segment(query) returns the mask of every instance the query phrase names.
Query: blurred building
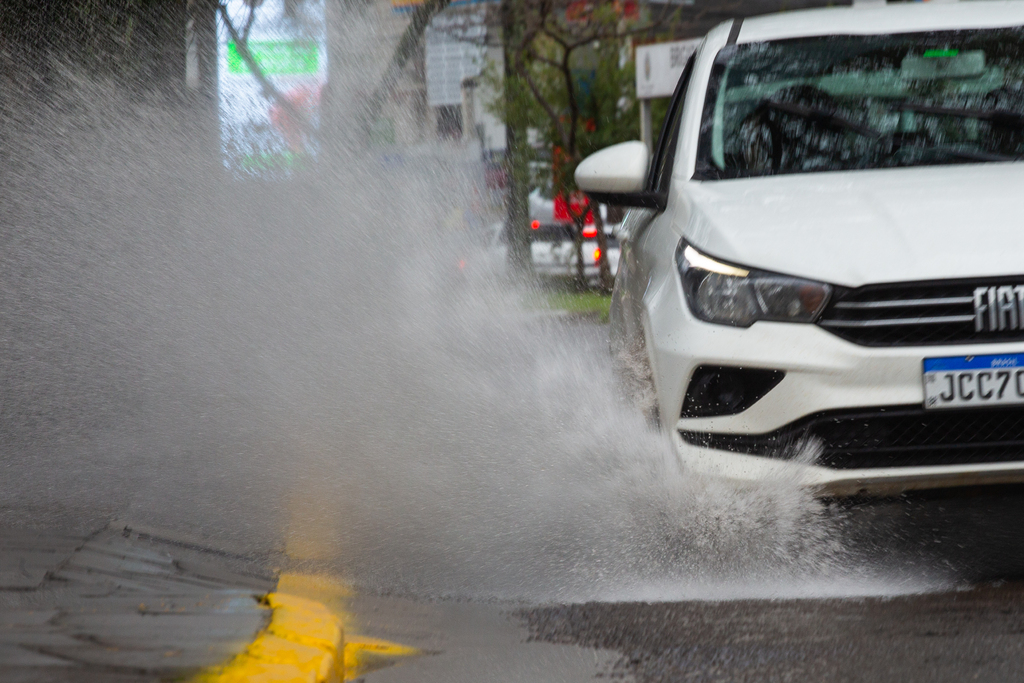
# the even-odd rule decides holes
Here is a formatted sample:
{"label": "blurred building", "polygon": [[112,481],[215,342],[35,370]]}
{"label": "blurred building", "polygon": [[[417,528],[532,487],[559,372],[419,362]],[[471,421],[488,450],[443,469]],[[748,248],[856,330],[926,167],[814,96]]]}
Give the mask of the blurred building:
{"label": "blurred building", "polygon": [[[407,144],[431,140],[465,143],[478,140],[487,149],[504,149],[504,128],[488,110],[491,96],[483,75],[487,64],[501,61],[500,39],[491,18],[498,3],[491,1],[457,0],[445,10],[433,17],[393,87],[389,89],[371,130],[372,142],[378,144]],[[332,63],[338,66],[331,72],[331,80],[356,97],[366,97],[379,84],[385,68],[408,25],[413,12],[424,0],[368,0],[364,3],[334,3],[331,37]]]}
{"label": "blurred building", "polygon": [[451,7],[434,17],[425,33],[425,49],[427,102],[435,122],[436,135],[441,139],[479,142],[485,159],[501,153],[505,144],[504,126],[491,111],[496,96],[495,85],[502,68],[502,53],[499,33],[495,24],[495,3],[462,3]]}

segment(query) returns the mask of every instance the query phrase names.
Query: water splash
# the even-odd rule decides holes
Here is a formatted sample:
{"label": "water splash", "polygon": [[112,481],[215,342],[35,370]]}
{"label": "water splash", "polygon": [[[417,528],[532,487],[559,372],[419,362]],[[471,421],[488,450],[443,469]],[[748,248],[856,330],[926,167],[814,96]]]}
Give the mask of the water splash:
{"label": "water splash", "polygon": [[[482,229],[480,175],[474,150],[428,143],[404,148],[364,148],[339,134],[335,160],[284,182],[239,182],[224,174],[207,127],[162,102],[130,102],[112,86],[71,72],[53,96],[7,112],[0,265],[3,484],[3,514],[37,523],[82,514],[121,516],[196,533],[286,561],[328,567],[369,590],[547,600],[776,595],[808,590],[880,591],[883,583],[849,565],[829,514],[791,479],[744,491],[696,476],[681,465],[668,444],[616,390],[603,327],[556,322],[529,312],[534,292],[458,262],[483,260]],[[366,92],[368,76],[353,69],[344,82],[352,93]]]}

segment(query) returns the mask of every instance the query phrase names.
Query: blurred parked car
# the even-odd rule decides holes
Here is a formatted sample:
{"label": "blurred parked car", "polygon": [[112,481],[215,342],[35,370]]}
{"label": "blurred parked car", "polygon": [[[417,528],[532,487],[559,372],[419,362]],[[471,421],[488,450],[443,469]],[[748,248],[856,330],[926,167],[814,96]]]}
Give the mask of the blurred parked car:
{"label": "blurred parked car", "polygon": [[[563,223],[542,224],[535,220],[531,224],[531,256],[533,268],[536,275],[549,280],[570,279],[576,276],[576,255],[570,226]],[[600,251],[597,240],[596,228],[589,226],[593,232],[584,231],[585,240],[582,247],[584,270],[588,283],[597,285],[599,277],[599,263]],[[607,260],[612,276],[616,275],[620,252],[618,240],[614,233],[613,226],[606,226],[605,230],[607,242]]]}
{"label": "blurred parked car", "polygon": [[[555,220],[554,200],[544,197],[540,189],[535,189],[530,193],[529,200],[531,225],[531,258],[534,271],[539,277],[550,280],[572,279],[576,273],[576,257],[572,235],[572,224]],[[600,252],[597,239],[597,228],[592,224],[585,226],[583,234],[584,240],[582,248],[585,277],[590,284],[597,285],[599,278],[599,264]],[[619,225],[606,223],[604,228],[607,240],[607,259],[611,275],[615,276],[618,266],[620,250],[616,231]],[[602,216],[607,218],[609,212],[607,206],[600,205]]]}

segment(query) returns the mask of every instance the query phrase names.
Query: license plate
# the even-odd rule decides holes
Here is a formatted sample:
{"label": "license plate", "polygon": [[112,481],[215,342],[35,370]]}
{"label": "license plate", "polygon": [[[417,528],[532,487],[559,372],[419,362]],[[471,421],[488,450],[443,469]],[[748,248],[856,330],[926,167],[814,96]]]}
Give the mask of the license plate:
{"label": "license plate", "polygon": [[1024,404],[1024,354],[932,358],[924,360],[923,373],[925,408],[936,409],[970,406],[977,407],[997,405]]}

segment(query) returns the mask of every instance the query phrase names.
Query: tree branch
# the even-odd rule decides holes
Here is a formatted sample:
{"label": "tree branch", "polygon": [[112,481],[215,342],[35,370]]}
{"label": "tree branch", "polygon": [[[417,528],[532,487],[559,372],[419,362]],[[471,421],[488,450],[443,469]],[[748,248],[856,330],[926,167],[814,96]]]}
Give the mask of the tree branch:
{"label": "tree branch", "polygon": [[256,10],[256,5],[250,5],[249,14],[242,33],[243,41],[247,42],[250,32],[255,20]]}
{"label": "tree branch", "polygon": [[387,96],[393,91],[408,60],[413,54],[426,28],[434,16],[449,6],[451,0],[427,0],[422,4],[417,6],[413,13],[411,20],[394,51],[378,86],[368,100],[364,112],[370,118],[379,110]]}
{"label": "tree branch", "polygon": [[570,123],[569,130],[570,140],[566,151],[571,155],[570,158],[574,160],[577,152],[576,148],[577,132],[577,127],[579,119],[579,107],[572,76],[570,65],[570,61],[572,53],[568,50],[564,50],[562,64],[560,69],[563,73],[563,77],[567,91],[570,116]]}
{"label": "tree branch", "polygon": [[218,10],[235,45],[239,55],[261,87],[263,96],[272,100],[281,107],[288,116],[306,133],[312,136],[316,136],[317,132],[302,113],[297,110],[280,92],[266,76],[249,49],[247,39],[241,36],[232,22],[224,3],[218,4]]}
{"label": "tree branch", "polygon": [[519,71],[528,85],[534,97],[544,110],[553,124],[564,145],[568,146],[571,141],[565,130],[555,109],[541,93],[528,67],[524,64],[520,55],[517,65]]}
{"label": "tree branch", "polygon": [[531,55],[531,59],[546,65],[553,67],[557,69],[561,69],[561,62],[540,55],[533,52]]}

